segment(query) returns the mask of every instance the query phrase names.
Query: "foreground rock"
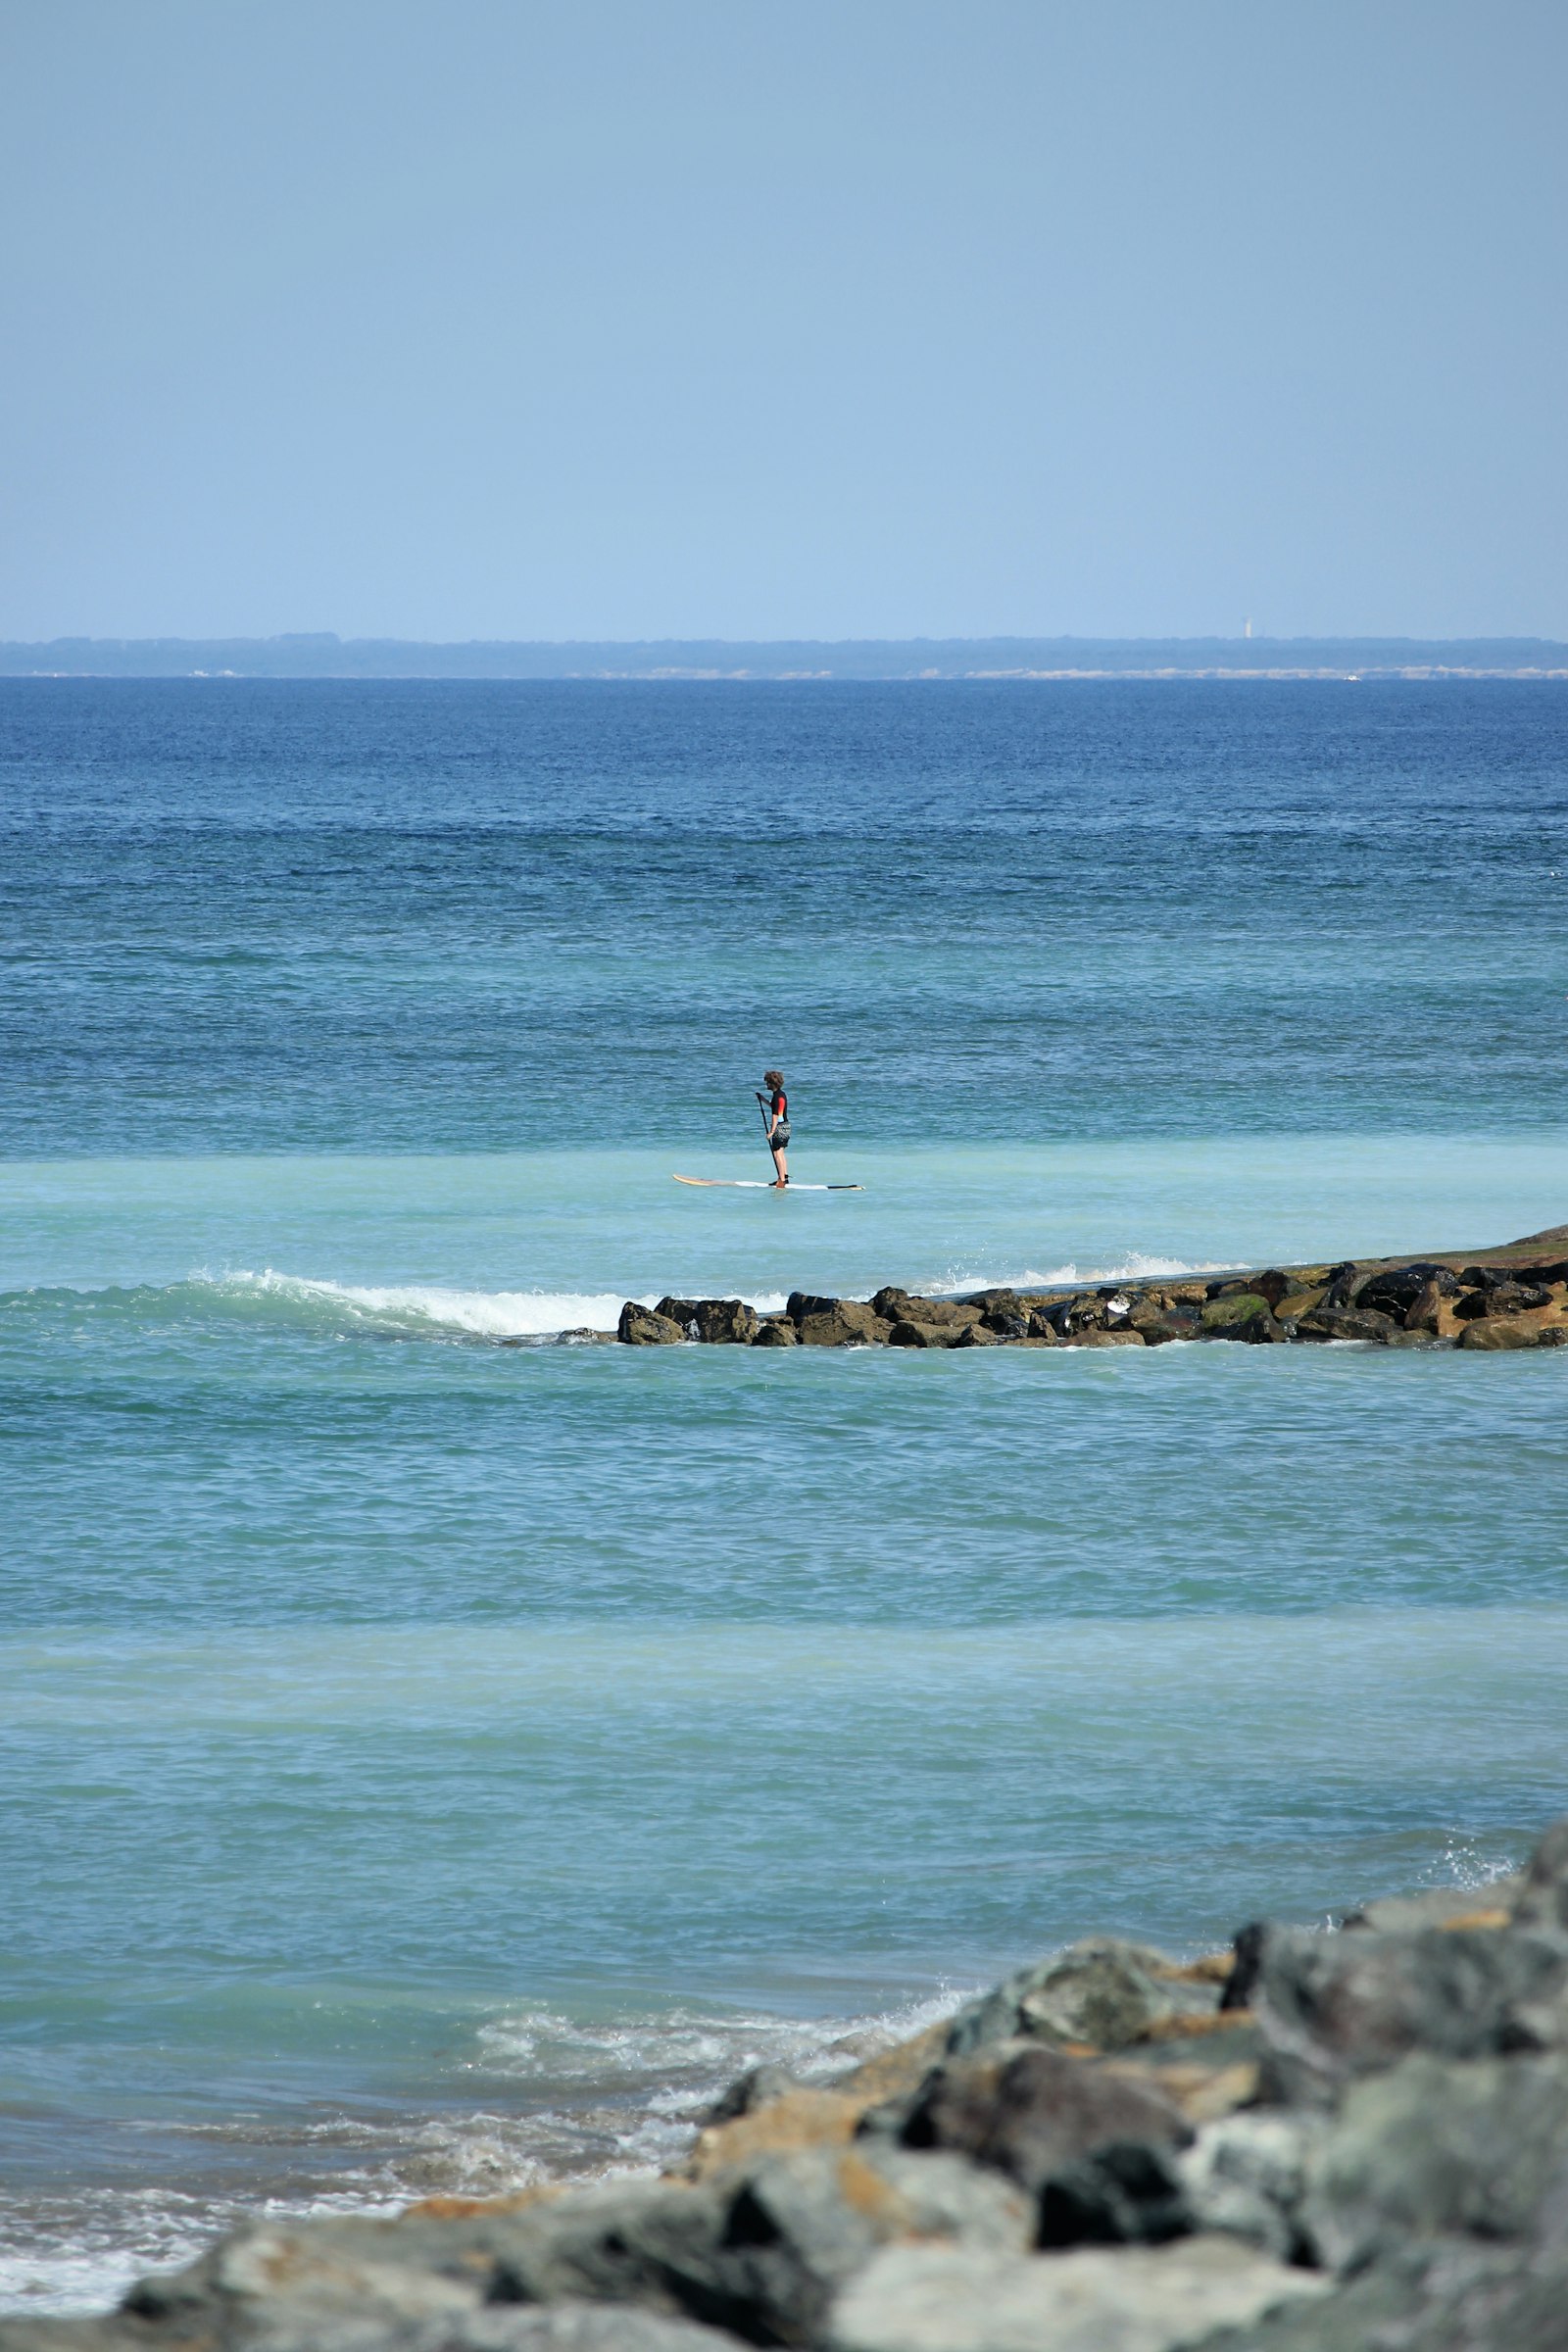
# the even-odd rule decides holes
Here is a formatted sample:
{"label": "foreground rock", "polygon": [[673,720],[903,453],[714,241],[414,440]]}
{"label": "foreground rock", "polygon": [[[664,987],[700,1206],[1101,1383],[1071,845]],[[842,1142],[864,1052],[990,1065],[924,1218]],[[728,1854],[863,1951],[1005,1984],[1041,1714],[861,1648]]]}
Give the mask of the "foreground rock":
{"label": "foreground rock", "polygon": [[741,1299],[662,1298],[655,1309],[627,1300],[616,1337],[630,1345],[723,1344],[777,1348],[888,1346],[907,1349],[1069,1347],[1095,1348],[1148,1348],[1181,1340],[1268,1345],[1356,1343],[1403,1348],[1507,1351],[1568,1346],[1568,1226],[1559,1226],[1492,1251],[1265,1269],[1205,1280],[1158,1281],[1029,1291],[994,1289],[963,1298],[925,1298],[889,1286],[865,1301],[796,1292],[781,1314],[760,1316]]}
{"label": "foreground rock", "polygon": [[816,2087],[762,2067],[724,2093],[681,2173],[485,2200],[434,2199],[397,2219],[251,2225],[179,2273],[144,2279],[109,2319],[0,2322],[0,2352],[734,2352],[742,2343],[847,2352],[1558,2352],[1568,2349],[1568,1821],[1544,1838],[1526,1873],[1474,1893],[1450,1889],[1372,1901],[1332,1934],[1259,1922],[1240,1931],[1230,1951],[1186,1962],[1117,1938],[1093,1938],[1020,1971],[944,2023]]}

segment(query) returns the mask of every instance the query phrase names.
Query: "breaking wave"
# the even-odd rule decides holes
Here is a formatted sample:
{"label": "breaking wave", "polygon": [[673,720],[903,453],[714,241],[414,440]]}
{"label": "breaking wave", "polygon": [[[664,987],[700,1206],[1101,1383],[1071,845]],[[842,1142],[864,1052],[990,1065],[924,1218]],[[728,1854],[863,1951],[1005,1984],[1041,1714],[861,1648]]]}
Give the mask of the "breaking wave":
{"label": "breaking wave", "polygon": [[[194,1273],[182,1282],[160,1286],[32,1289],[0,1296],[0,1317],[53,1317],[86,1332],[118,1322],[156,1327],[220,1321],[316,1332],[325,1336],[371,1336],[505,1343],[547,1341],[580,1331],[613,1331],[625,1298],[640,1296],[652,1305],[660,1292],[486,1291],[428,1284],[362,1285],[282,1273],[245,1270]],[[753,1296],[758,1311],[777,1311],[785,1302],[781,1294]]]}
{"label": "breaking wave", "polygon": [[[660,1291],[484,1290],[427,1283],[359,1284],[267,1269],[197,1270],[183,1280],[166,1285],[32,1288],[0,1295],[0,1330],[14,1319],[53,1319],[84,1337],[120,1324],[155,1329],[226,1322],[346,1338],[362,1336],[504,1345],[550,1342],[577,1333],[612,1333],[627,1296],[654,1305]],[[1087,1282],[1133,1281],[1214,1272],[1218,1264],[1129,1251],[1101,1264],[1066,1263],[1044,1270],[1032,1267],[1001,1273],[955,1267],[914,1287],[933,1295],[955,1295],[992,1287],[1038,1289]],[[786,1301],[783,1292],[742,1294],[760,1313],[779,1312]],[[855,1295],[869,1295],[875,1284],[849,1286]]]}
{"label": "breaking wave", "polygon": [[[210,2146],[225,2179],[204,2186],[84,2187],[73,2194],[0,2193],[0,2313],[70,2313],[108,2308],[141,2273],[184,2263],[221,2231],[249,2221],[345,2213],[387,2214],[429,2194],[501,2195],[543,2181],[649,2172],[678,2162],[695,2137],[704,2109],[735,2077],[762,2061],[785,2065],[807,2082],[825,2080],[952,2013],[961,1995],[956,1989],[882,2013],[812,2020],[681,2008],[585,2022],[550,2009],[519,2007],[479,2028],[475,2054],[459,2075],[475,2080],[472,2106],[460,2097],[437,2112],[339,2114],[298,2126],[260,2114],[159,2131]],[[234,2166],[252,2174],[249,2190],[235,2193]],[[204,2169],[198,2153],[185,2177],[198,2181]]]}
{"label": "breaking wave", "polygon": [[1004,1273],[948,1271],[933,1288],[945,1294],[1003,1287],[1020,1290],[1046,1289],[1089,1282],[1120,1282],[1185,1278],[1226,1270],[1221,1261],[1185,1261],[1171,1256],[1149,1254],[1133,1250],[1121,1253],[1112,1263],[1079,1265],[1070,1261],[1047,1270],[1030,1267]]}

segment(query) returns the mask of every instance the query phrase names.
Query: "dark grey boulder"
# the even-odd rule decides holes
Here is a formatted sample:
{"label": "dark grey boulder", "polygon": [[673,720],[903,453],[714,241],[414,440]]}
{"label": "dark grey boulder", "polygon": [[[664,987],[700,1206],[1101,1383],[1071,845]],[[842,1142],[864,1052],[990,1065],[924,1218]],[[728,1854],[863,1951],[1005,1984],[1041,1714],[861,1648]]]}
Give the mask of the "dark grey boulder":
{"label": "dark grey boulder", "polygon": [[798,1325],[808,1315],[830,1314],[842,1303],[837,1296],[805,1294],[797,1291],[790,1294],[786,1303],[785,1313]]}
{"label": "dark grey boulder", "polygon": [[1197,1311],[1175,1308],[1168,1310],[1134,1311],[1129,1319],[1130,1327],[1140,1332],[1147,1346],[1156,1346],[1195,1339],[1200,1336],[1200,1326]]}
{"label": "dark grey boulder", "polygon": [[1328,2102],[1353,2078],[1390,2066],[1413,2050],[1461,2059],[1557,2047],[1568,2039],[1568,1945],[1549,1936],[1494,1929],[1425,1929],[1378,1935],[1336,1935],[1268,1927],[1259,1936],[1253,2003],[1264,2041],[1264,2094],[1277,2102]]}
{"label": "dark grey boulder", "polygon": [[795,1347],[799,1345],[799,1335],[793,1322],[783,1317],[763,1319],[752,1345],[764,1348]]}
{"label": "dark grey boulder", "polygon": [[145,2352],[153,2340],[139,2322],[113,2313],[104,2317],[0,2316],[0,2352]]}
{"label": "dark grey boulder", "polygon": [[846,2149],[806,2150],[759,2165],[733,2189],[718,2238],[701,2270],[684,2279],[682,2291],[691,2309],[728,2313],[736,2329],[753,2342],[804,2346],[817,2342],[833,2296],[883,2246],[906,2240],[971,2246],[993,2256],[1023,2252],[1033,2233],[1033,2214],[1028,2198],[1009,2182],[946,2154],[915,2154],[873,2141]]}
{"label": "dark grey boulder", "polygon": [[1328,1269],[1323,1305],[1330,1309],[1343,1309],[1352,1304],[1360,1288],[1371,1279],[1376,1269],[1370,1268],[1363,1269],[1353,1261],[1346,1261]]}
{"label": "dark grey boulder", "polygon": [[[1551,2265],[1543,2280],[1527,2279],[1516,2258],[1489,2256],[1468,2240],[1452,2240],[1432,2248],[1410,2249],[1315,2297],[1279,2305],[1250,2325],[1223,2328],[1197,2340],[1191,2352],[1566,2352],[1561,2321],[1564,2275]],[[1559,2299],[1546,2331],[1538,2331],[1546,2309],[1539,2288],[1549,2279]]]}
{"label": "dark grey boulder", "polygon": [[1250,2241],[1283,2261],[1300,2260],[1305,2244],[1299,2214],[1307,2186],[1309,2157],[1329,2126],[1323,2115],[1282,2110],[1252,2110],[1234,2114],[1204,2127],[1173,2159],[1173,2172],[1192,2229],[1220,2230]]}
{"label": "dark grey boulder", "polygon": [[1396,1932],[1484,1920],[1491,1926],[1511,1915],[1526,1886],[1525,1874],[1516,1874],[1475,1886],[1443,1886],[1412,1893],[1373,1898],[1347,1915],[1342,1925],[1346,1932]]}
{"label": "dark grey boulder", "polygon": [[1533,1853],[1514,1900],[1515,1918],[1520,1926],[1536,1932],[1568,1938],[1568,1817],[1554,1824],[1540,1840]]}
{"label": "dark grey boulder", "polygon": [[902,2144],[919,2150],[941,2150],[1006,2174],[1037,2199],[1037,2238],[1042,2247],[1089,2242],[1161,2242],[1193,2226],[1172,2159],[1192,2137],[1192,2127],[1151,2076],[1146,2082],[1030,2044],[1005,2043],[977,2057],[945,2061],[903,2107]]}
{"label": "dark grey boulder", "polygon": [[1512,1282],[1501,1282],[1468,1294],[1458,1300],[1453,1309],[1456,1318],[1466,1322],[1538,1310],[1550,1304],[1550,1292],[1543,1287]]}
{"label": "dark grey boulder", "polygon": [[761,2161],[720,2185],[693,2187],[666,2181],[614,2183],[535,2206],[491,2227],[483,2252],[494,2265],[485,2299],[543,2304],[573,2297],[681,2314],[766,2344],[809,2344],[837,2285],[880,2246],[907,2235],[1008,2249],[1026,2244],[1033,2223],[1027,2200],[1007,2183],[947,2156],[917,2156],[887,2145],[808,2148]]}
{"label": "dark grey boulder", "polygon": [[1460,1287],[1456,1277],[1446,1268],[1428,1262],[1415,1263],[1375,1271],[1359,1286],[1354,1303],[1362,1309],[1386,1313],[1396,1321],[1404,1322],[1415,1304],[1430,1291],[1435,1300],[1457,1295]]}
{"label": "dark grey boulder", "polygon": [[[1191,2352],[1226,2341],[1217,2331],[1245,2326],[1277,2307],[1321,2296],[1326,2282],[1223,2235],[1208,2235],[1158,2248],[1094,2249],[1029,2257],[991,2254],[970,2248],[909,2246],[885,2249],[852,2279],[831,2309],[824,2352]],[[1342,2339],[1336,2352],[1363,2352],[1354,2339]]]}
{"label": "dark grey boulder", "polygon": [[656,2180],[604,2183],[496,2219],[484,2232],[484,2251],[495,2265],[486,2299],[493,2302],[548,2303],[570,2297],[636,2304],[655,2310],[683,2313],[724,2327],[738,2315],[712,2285],[714,2253],[724,2228],[725,2202],[715,2190]]}
{"label": "dark grey boulder", "polygon": [[1298,1318],[1298,1336],[1303,1340],[1353,1341],[1387,1344],[1396,1327],[1390,1316],[1353,1307],[1337,1308],[1326,1302]]}
{"label": "dark grey boulder", "polygon": [[[436,2320],[410,2315],[331,2315],[293,2308],[282,2301],[269,2313],[260,2334],[168,2338],[172,2352],[209,2352],[216,2344],[256,2346],[258,2352],[739,2352],[743,2339],[691,2321],[599,2303],[565,2302],[547,2307],[478,2307]],[[136,2321],[0,2321],[0,2352],[144,2352],[167,2339],[151,2337]]]}
{"label": "dark grey boulder", "polygon": [[1176,2017],[1212,2014],[1220,2005],[1222,1986],[1179,1973],[1161,1952],[1114,1938],[1088,1939],[1018,1972],[956,2013],[949,2030],[948,2048],[952,2055],[966,2055],[992,2042],[1019,2036],[1055,2044],[1078,2043],[1108,2051],[1125,2047]]}
{"label": "dark grey boulder", "polygon": [[1064,1298],[1051,1300],[1030,1310],[1030,1330],[1032,1335],[1059,1338],[1066,1337],[1070,1328],[1074,1300]]}
{"label": "dark grey boulder", "polygon": [[1451,2061],[1417,2052],[1394,2067],[1350,2086],[1333,2125],[1310,2155],[1300,2212],[1305,2233],[1323,2267],[1348,2273],[1418,2239],[1464,2233],[1490,2243],[1534,2235],[1548,2198],[1568,2199],[1568,2061],[1557,2057]]}
{"label": "dark grey boulder", "polygon": [[985,1317],[998,1316],[1008,1317],[1023,1314],[1027,1316],[1027,1309],[1014,1288],[1001,1287],[969,1295],[959,1302],[974,1307]]}

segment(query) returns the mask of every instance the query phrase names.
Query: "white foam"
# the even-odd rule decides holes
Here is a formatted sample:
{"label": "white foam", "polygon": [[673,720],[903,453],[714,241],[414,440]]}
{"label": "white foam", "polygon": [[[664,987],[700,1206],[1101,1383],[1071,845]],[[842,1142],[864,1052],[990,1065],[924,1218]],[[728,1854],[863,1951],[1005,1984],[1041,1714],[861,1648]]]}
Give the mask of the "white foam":
{"label": "white foam", "polygon": [[484,2069],[562,2085],[584,2079],[602,2086],[645,2083],[650,2077],[664,2078],[648,2104],[666,2113],[712,2096],[739,2074],[761,2062],[781,2064],[808,2078],[839,2071],[951,2014],[961,1995],[946,1992],[886,2013],[854,2017],[796,2019],[765,2013],[716,2013],[679,2009],[647,2013],[594,2025],[546,2009],[527,2009],[502,2014],[479,2031]]}
{"label": "white foam", "polygon": [[1224,1270],[1221,1261],[1188,1261],[1132,1250],[1123,1253],[1113,1264],[1079,1266],[1070,1260],[1048,1270],[1027,1267],[1021,1272],[1004,1274],[947,1273],[936,1287],[939,1292],[954,1295],[965,1291],[1008,1288],[1020,1291],[1054,1288],[1077,1284],[1177,1279]]}
{"label": "white foam", "polygon": [[267,1270],[258,1273],[241,1269],[220,1277],[197,1276],[217,1288],[328,1306],[350,1320],[490,1337],[544,1337],[574,1328],[613,1329],[625,1295],[463,1290],[434,1285],[356,1285]]}
{"label": "white foam", "polygon": [[[464,2072],[484,2077],[490,2097],[471,2111],[411,2117],[336,2116],[301,2127],[297,2139],[319,2146],[331,2185],[304,2195],[192,2196],[173,2189],[85,2189],[74,2195],[0,2200],[0,2313],[76,2313],[109,2308],[138,2276],[188,2262],[220,2232],[252,2219],[395,2212],[410,2201],[433,2193],[503,2194],[543,2180],[646,2174],[676,2163],[691,2145],[707,2104],[744,2070],[763,2061],[786,2065],[805,2081],[823,2080],[952,2013],[962,1995],[956,1989],[886,2013],[815,2019],[682,2008],[588,2023],[543,2007],[504,2012],[479,2030],[480,2053]],[[193,2136],[237,2145],[253,2135],[249,2119],[193,2127]],[[256,2136],[273,2154],[275,2119]],[[501,2084],[519,2097],[518,2112],[506,2112]]]}
{"label": "white foam", "polygon": [[[578,1293],[463,1290],[436,1285],[359,1285],[287,1274],[273,1269],[255,1272],[241,1269],[220,1275],[193,1274],[191,1282],[250,1298],[273,1297],[288,1302],[325,1307],[349,1324],[437,1336],[450,1333],[489,1338],[548,1338],[572,1330],[613,1330],[628,1292]],[[783,1296],[763,1295],[748,1299],[758,1312],[778,1312],[784,1304]],[[640,1301],[653,1306],[661,1293],[647,1293]]]}

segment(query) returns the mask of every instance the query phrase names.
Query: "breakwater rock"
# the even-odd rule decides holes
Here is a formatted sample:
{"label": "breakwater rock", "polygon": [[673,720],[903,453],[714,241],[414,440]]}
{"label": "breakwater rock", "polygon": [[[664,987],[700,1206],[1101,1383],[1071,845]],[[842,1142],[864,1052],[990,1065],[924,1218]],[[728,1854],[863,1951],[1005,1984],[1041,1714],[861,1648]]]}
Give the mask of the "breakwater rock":
{"label": "breakwater rock", "polygon": [[731,1344],[764,1347],[1040,1348],[1150,1347],[1182,1340],[1272,1345],[1358,1342],[1386,1347],[1492,1351],[1568,1346],[1568,1227],[1558,1227],[1493,1250],[1240,1271],[1204,1279],[1127,1281],[1033,1290],[990,1289],[961,1298],[924,1298],[888,1286],[866,1300],[794,1293],[782,1313],[760,1316],[741,1299],[662,1298],[653,1309],[627,1300],[615,1337],[628,1345]]}
{"label": "breakwater rock", "polygon": [[1556,2352],[1568,2345],[1568,1821],[1559,1823],[1516,1879],[1371,1902],[1331,1933],[1258,1922],[1225,1951],[1185,1961],[1116,1938],[1086,1941],[1020,1971],[945,2022],[820,2085],[760,2068],[719,2099],[680,2173],[478,2199],[434,2198],[394,2220],[256,2221],[182,2271],[142,2280],[109,2319],[0,2322],[0,2352],[738,2352],[743,2344],[852,2352]]}

